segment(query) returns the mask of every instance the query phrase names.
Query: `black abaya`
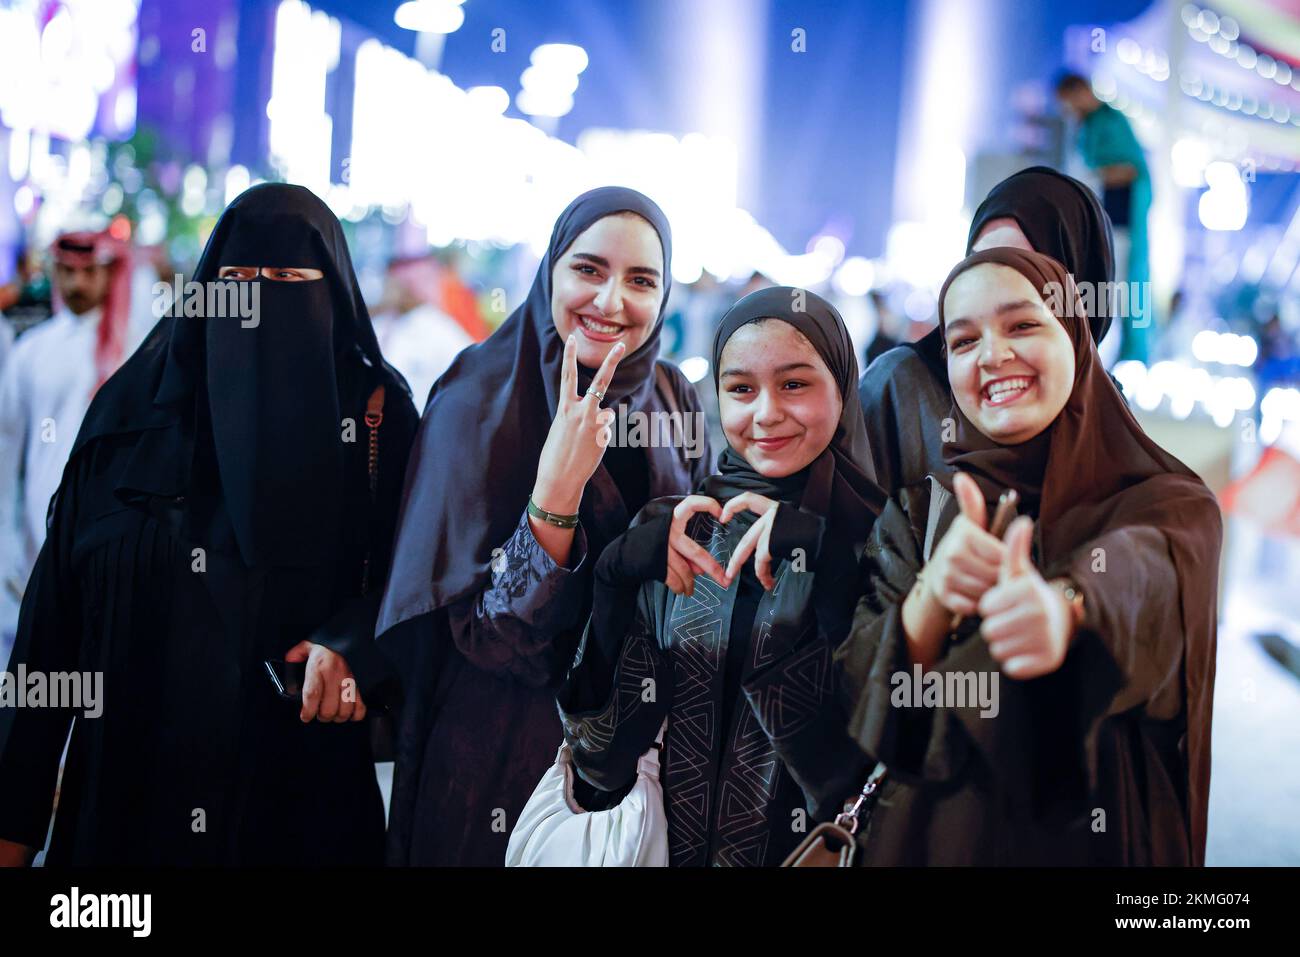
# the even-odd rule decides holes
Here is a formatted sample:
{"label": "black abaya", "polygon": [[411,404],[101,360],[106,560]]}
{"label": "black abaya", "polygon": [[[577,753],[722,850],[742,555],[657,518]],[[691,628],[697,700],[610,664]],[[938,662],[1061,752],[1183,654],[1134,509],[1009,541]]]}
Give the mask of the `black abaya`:
{"label": "black abaya", "polygon": [[[11,666],[46,672],[89,671],[103,674],[103,713],[90,719],[74,708],[0,708],[0,838],[39,848],[44,845],[61,751],[72,730],[48,860],[51,864],[292,864],[377,863],[382,860],[383,816],[365,723],[301,723],[298,703],[276,698],[263,664],[306,638],[344,655],[367,707],[378,709],[393,685],[371,639],[379,590],[362,593],[367,562],[372,583],[384,579],[415,416],[404,382],[383,363],[358,292],[338,221],[318,199],[299,187],[265,184],[240,196],[218,224],[196,275],[211,279],[222,265],[276,264],[321,268],[326,278],[270,290],[258,330],[210,325],[227,320],[166,317],[92,402],[53,504],[49,534],[25,594]],[[374,497],[369,490],[367,402],[379,384],[385,388]],[[322,389],[317,401],[269,410],[256,402],[308,379]],[[324,311],[279,310],[288,301],[328,303]],[[305,428],[276,445],[276,431],[291,428],[297,416]],[[303,367],[313,354],[324,369]]]}
{"label": "black abaya", "polygon": [[[709,471],[707,442],[691,460],[688,449],[672,445],[610,450],[585,485],[568,568],[554,562],[534,537],[525,510],[557,403],[564,346],[552,317],[552,274],[561,257],[583,231],[606,216],[633,212],[655,229],[663,250],[663,303],[671,285],[671,237],[667,220],[652,200],[632,190],[606,186],[581,195],[560,215],[526,300],[490,338],[460,354],[429,395],[407,478],[394,563],[376,630],[378,642],[398,664],[404,684],[388,841],[391,864],[502,866],[511,827],[562,740],[553,694],[568,665],[591,602],[591,564],[607,543],[627,528],[638,500],[685,492]],[[677,410],[694,424],[702,418],[694,389],[678,369],[657,359],[663,306],[656,325],[643,342],[619,362],[602,405],[658,416]],[[578,391],[586,390],[595,371],[578,366]]]}

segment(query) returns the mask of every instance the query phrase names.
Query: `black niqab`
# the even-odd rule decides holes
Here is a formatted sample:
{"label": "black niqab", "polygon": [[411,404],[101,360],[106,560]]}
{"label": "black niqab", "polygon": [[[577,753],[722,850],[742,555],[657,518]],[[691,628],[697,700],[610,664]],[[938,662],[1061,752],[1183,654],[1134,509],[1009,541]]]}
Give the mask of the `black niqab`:
{"label": "black niqab", "polygon": [[[193,278],[202,284],[215,281],[222,266],[277,266],[321,269],[323,279],[296,283],[258,280],[257,320],[165,316],[119,373],[107,382],[87,413],[73,453],[100,436],[174,422],[206,408],[220,476],[223,507],[245,564],[307,567],[329,565],[341,543],[344,422],[339,397],[366,365],[378,369],[391,388],[405,389],[404,379],[384,362],[355,275],[341,223],[321,200],[302,186],[267,182],[248,189],[229,205],[212,231]],[[352,424],[356,442],[363,439],[362,423]],[[184,471],[189,462],[168,466]]]}

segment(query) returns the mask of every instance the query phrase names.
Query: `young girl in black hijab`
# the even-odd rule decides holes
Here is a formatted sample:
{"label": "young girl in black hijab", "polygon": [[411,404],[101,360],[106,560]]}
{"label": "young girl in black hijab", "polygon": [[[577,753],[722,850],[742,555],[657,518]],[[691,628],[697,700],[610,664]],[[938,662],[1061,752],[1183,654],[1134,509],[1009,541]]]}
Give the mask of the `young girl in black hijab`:
{"label": "young girl in black hijab", "polygon": [[[463,351],[430,394],[409,472],[391,578],[378,625],[379,641],[399,663],[404,685],[389,836],[391,863],[503,865],[510,829],[562,738],[553,698],[590,609],[590,564],[649,498],[684,492],[708,473],[708,451],[694,390],[675,367],[657,360],[661,322],[670,285],[671,239],[667,221],[655,203],[633,190],[603,187],[580,196],[560,215],[527,299],[486,342]],[[645,422],[675,414],[690,428],[648,445],[633,438],[601,444],[618,406]]]}
{"label": "young girl in black hijab", "polygon": [[[864,751],[890,768],[867,829],[858,835],[866,864],[1197,865],[1204,863],[1221,516],[1213,495],[1188,468],[1147,438],[1103,369],[1067,270],[1046,256],[1009,247],[975,252],[953,269],[940,295],[940,316],[951,386],[948,414],[955,427],[934,482],[904,488],[887,506],[873,532],[865,566],[871,581],[838,658],[855,701],[849,728]],[[1020,513],[1003,540],[990,531],[988,520],[1005,490],[1018,493]]]}
{"label": "young girl in black hijab", "polygon": [[596,567],[597,590],[593,614],[580,654],[558,698],[575,769],[587,785],[574,795],[588,811],[610,805],[634,781],[637,764],[667,716],[663,779],[670,865],[779,865],[817,820],[832,818],[861,783],[865,760],[845,735],[831,665],[832,648],[844,638],[859,591],[858,558],[883,497],[872,482],[861,411],[854,394],[858,368],[847,331],[832,305],[804,290],[777,286],[748,295],[725,315],[714,339],[713,363],[727,448],[719,458],[719,473],[698,484],[694,496],[651,502],[639,515],[635,527],[608,547]]}
{"label": "young girl in black hijab", "polygon": [[[9,854],[44,845],[63,741],[72,729],[49,854],[50,864],[354,864],[382,862],[383,812],[364,715],[383,702],[388,673],[371,640],[415,415],[404,381],[383,362],[356,281],[340,223],[322,202],[302,187],[268,183],[248,190],[230,205],[214,228],[194,278],[205,286],[226,276],[225,303],[252,303],[252,315],[167,316],[92,401],[52,506],[50,531],[26,592],[12,664],[35,672],[103,672],[102,716],[78,708],[0,709],[0,842]],[[283,659],[306,663],[303,701],[278,696],[265,663]]]}
{"label": "young girl in black hijab", "polygon": [[[1100,289],[1114,279],[1113,244],[1110,221],[1096,196],[1085,184],[1047,167],[1038,166],[1019,171],[995,186],[975,213],[968,236],[967,253],[995,246],[1012,246],[1044,253],[1063,263],[1079,282],[1093,283]],[[891,349],[866,368],[859,389],[878,484],[890,493],[923,480],[943,462],[943,433],[939,426],[951,405],[940,330],[936,328],[918,341]],[[1101,297],[1096,296],[1088,323],[1094,342],[1100,344],[1112,322],[1108,310],[1100,307]]]}

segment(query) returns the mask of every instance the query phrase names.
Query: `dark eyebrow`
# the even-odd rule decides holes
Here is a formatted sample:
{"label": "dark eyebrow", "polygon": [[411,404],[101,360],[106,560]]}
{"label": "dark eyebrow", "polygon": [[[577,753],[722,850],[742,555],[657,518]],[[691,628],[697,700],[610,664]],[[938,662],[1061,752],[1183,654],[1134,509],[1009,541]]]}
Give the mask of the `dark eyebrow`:
{"label": "dark eyebrow", "polygon": [[[573,254],[574,258],[590,262],[605,269],[610,269],[610,262],[603,257],[591,253],[577,252]],[[645,266],[633,266],[626,271],[630,274],[638,274],[649,275],[659,279],[661,273],[656,269]]]}
{"label": "dark eyebrow", "polygon": [[[995,308],[994,313],[999,316],[1025,308],[1035,308],[1039,303],[1026,299],[1001,303]],[[969,327],[974,325],[973,320],[964,317],[945,322],[945,333],[959,327]]]}
{"label": "dark eyebrow", "polygon": [[[774,370],[775,373],[779,374],[803,368],[810,369],[815,368],[811,363],[803,361],[799,361],[781,365]],[[719,373],[719,378],[730,376],[749,376],[753,374],[748,370],[737,368],[728,368]]]}
{"label": "dark eyebrow", "polygon": [[995,315],[1001,315],[1026,307],[1035,308],[1039,303],[1026,299],[1016,301],[1000,303],[995,310]]}

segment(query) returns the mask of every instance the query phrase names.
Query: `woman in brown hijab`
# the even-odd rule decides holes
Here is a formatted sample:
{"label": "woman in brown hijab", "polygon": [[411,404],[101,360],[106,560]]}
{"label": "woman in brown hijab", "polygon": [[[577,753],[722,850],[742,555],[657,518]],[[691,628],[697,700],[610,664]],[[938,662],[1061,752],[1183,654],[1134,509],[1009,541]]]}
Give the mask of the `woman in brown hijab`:
{"label": "woman in brown hijab", "polygon": [[[890,769],[869,825],[858,835],[868,864],[1204,864],[1221,516],[1213,495],[1189,469],[1146,436],[1102,368],[1070,276],[1058,262],[1038,253],[1002,247],[974,253],[953,269],[940,293],[940,318],[953,405],[945,422],[944,471],[900,490],[877,522],[865,559],[872,584],[858,608],[852,633],[836,655],[854,695],[850,732],[865,751]],[[1005,490],[1016,491],[1021,515],[1001,539],[987,527]]]}

